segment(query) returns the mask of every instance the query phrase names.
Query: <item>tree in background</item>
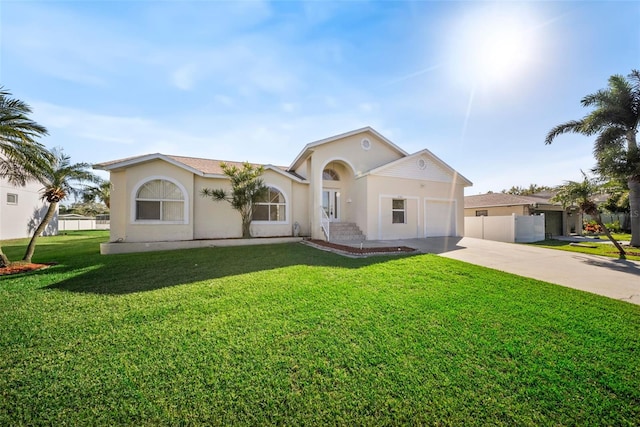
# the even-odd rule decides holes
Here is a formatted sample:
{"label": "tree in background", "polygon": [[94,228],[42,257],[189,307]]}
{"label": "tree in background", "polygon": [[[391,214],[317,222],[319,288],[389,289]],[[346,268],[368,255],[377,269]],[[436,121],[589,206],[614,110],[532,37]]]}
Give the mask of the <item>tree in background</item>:
{"label": "tree in background", "polygon": [[[47,135],[46,127],[40,125],[28,117],[32,109],[24,102],[11,97],[11,93],[0,87],[0,177],[4,178],[14,185],[24,186],[26,182],[36,177],[46,163],[51,160],[51,155],[42,144],[35,140],[39,137]],[[0,246],[0,267],[4,267],[10,263]]]}
{"label": "tree in background", "polygon": [[612,180],[603,184],[603,189],[608,196],[605,202],[600,205],[604,210],[613,214],[623,214],[624,218],[621,225],[619,224],[621,230],[629,232],[630,228],[629,192],[629,190],[625,181],[617,180]]}
{"label": "tree in background", "polygon": [[591,216],[601,228],[607,237],[615,246],[618,250],[621,258],[625,258],[626,253],[620,244],[612,237],[610,232],[602,220],[600,212],[597,204],[594,200],[594,196],[603,193],[603,186],[598,178],[590,178],[583,172],[583,182],[567,181],[562,185],[557,188],[557,192],[551,201],[560,202],[565,209],[568,205],[576,204],[580,208],[581,212]]}
{"label": "tree in background", "polygon": [[597,135],[594,144],[594,154],[598,164],[594,171],[603,176],[626,181],[629,189],[629,196],[631,231],[631,246],[640,247],[640,150],[636,137],[640,120],[640,71],[633,70],[628,76],[614,75],[609,78],[607,88],[585,96],[581,102],[584,107],[594,107],[593,111],[581,119],[567,122],[554,127],[547,135],[544,143],[549,144],[560,134],[571,132],[588,136]]}
{"label": "tree in background", "polygon": [[91,166],[87,163],[81,163],[71,164],[69,156],[65,155],[61,149],[52,150],[53,160],[47,163],[39,173],[41,183],[44,185],[42,192],[42,199],[49,203],[47,211],[41,222],[36,229],[27,247],[23,260],[25,262],[30,262],[34,252],[37,238],[41,235],[55,214],[59,202],[63,200],[72,194],[76,195],[81,192],[80,186],[84,183],[95,183],[100,179],[87,169]]}
{"label": "tree in background", "polygon": [[502,193],[525,196],[534,194],[542,192],[553,191],[554,189],[553,187],[543,186],[539,186],[536,184],[530,184],[529,188],[526,188],[517,186],[513,186],[508,190],[502,190]]}
{"label": "tree in background", "polygon": [[223,189],[216,189],[204,188],[201,192],[201,197],[211,197],[213,200],[220,201],[224,200],[230,203],[232,207],[240,213],[242,222],[242,234],[243,238],[251,238],[250,226],[253,215],[253,204],[267,193],[268,189],[264,184],[263,180],[260,178],[264,171],[263,166],[254,166],[247,162],[244,162],[242,168],[222,162],[220,165],[225,175],[230,179],[231,185],[231,192],[229,193]]}

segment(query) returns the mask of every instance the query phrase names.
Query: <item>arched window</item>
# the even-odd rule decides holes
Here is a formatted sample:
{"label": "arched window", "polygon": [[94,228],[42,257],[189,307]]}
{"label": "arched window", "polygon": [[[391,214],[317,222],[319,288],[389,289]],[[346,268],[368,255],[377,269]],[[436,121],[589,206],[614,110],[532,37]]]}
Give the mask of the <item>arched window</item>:
{"label": "arched window", "polygon": [[136,206],[135,217],[136,221],[151,221],[180,222],[184,222],[185,202],[185,198],[181,189],[174,183],[170,181],[162,179],[155,179],[146,182],[140,186],[136,194],[135,202]]}
{"label": "arched window", "polygon": [[339,176],[335,170],[328,168],[323,171],[323,180],[334,181],[338,181],[340,180]]}
{"label": "arched window", "polygon": [[253,205],[253,220],[255,221],[286,222],[286,202],[283,194],[275,188],[269,187],[268,192],[258,201]]}

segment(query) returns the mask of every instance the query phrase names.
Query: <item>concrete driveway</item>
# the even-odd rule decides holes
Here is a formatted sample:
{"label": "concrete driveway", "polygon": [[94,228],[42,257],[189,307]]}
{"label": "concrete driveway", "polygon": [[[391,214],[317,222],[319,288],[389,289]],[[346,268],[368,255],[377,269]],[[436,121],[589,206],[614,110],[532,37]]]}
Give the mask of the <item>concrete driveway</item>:
{"label": "concrete driveway", "polygon": [[[470,238],[450,238],[439,238],[413,239],[392,242],[395,245],[404,245],[415,248],[425,253],[435,253],[445,257],[470,263],[581,290],[640,305],[640,262],[615,259],[537,247],[529,245],[506,243]],[[376,246],[375,242],[368,241],[366,246]]]}

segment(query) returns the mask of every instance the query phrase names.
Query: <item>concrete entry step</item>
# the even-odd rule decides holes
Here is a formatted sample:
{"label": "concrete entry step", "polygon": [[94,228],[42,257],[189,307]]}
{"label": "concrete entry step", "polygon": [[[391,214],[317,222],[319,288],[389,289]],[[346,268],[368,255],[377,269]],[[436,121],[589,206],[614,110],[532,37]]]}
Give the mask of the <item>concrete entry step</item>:
{"label": "concrete entry step", "polygon": [[365,236],[359,228],[355,223],[345,222],[335,222],[330,224],[330,241],[360,241],[365,240]]}

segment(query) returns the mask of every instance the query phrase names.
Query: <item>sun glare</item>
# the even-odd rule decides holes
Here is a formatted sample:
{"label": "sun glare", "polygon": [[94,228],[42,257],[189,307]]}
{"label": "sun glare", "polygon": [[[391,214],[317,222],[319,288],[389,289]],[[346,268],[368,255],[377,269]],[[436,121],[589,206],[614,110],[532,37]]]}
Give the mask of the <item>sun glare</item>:
{"label": "sun glare", "polygon": [[536,34],[533,17],[530,12],[511,10],[507,11],[503,10],[486,9],[475,11],[462,17],[453,28],[449,53],[455,76],[466,83],[475,86],[504,86],[512,83],[528,71],[537,53]]}

